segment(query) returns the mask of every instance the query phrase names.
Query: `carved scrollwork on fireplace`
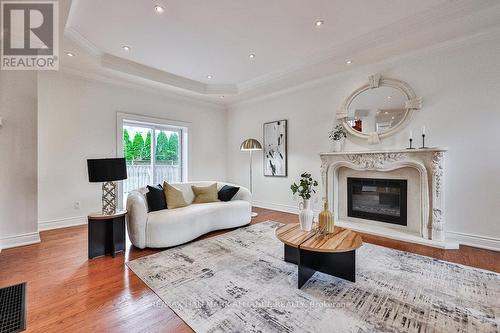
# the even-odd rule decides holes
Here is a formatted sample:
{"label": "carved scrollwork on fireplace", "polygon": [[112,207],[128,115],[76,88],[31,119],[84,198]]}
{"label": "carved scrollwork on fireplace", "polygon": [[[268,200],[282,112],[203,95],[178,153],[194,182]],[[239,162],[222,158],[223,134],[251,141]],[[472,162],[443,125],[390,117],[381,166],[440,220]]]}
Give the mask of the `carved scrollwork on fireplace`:
{"label": "carved scrollwork on fireplace", "polygon": [[443,213],[441,209],[435,208],[432,211],[432,229],[436,231],[441,231],[444,229],[443,226]]}
{"label": "carved scrollwork on fireplace", "polygon": [[[398,229],[397,231],[409,239],[413,237],[417,230],[422,238],[427,239],[434,245],[446,241],[445,176],[445,153],[447,149],[443,147],[409,150],[405,149],[374,151],[333,152],[320,154],[321,162],[321,169],[325,198],[334,213],[334,217],[337,221],[348,224],[358,222],[347,219],[348,201],[342,197],[347,190],[347,185],[343,185],[346,178],[345,168],[353,170],[354,177],[367,178],[376,178],[381,176],[380,172],[388,172],[382,177],[386,179],[406,177],[413,182],[409,183],[407,200],[412,200],[413,207],[419,208],[410,210],[411,229]],[[391,172],[404,168],[410,168],[414,170],[403,170],[397,174],[391,176]],[[356,226],[370,231],[369,224],[365,223]],[[395,229],[377,226],[388,231],[388,235],[393,234]],[[367,171],[366,175],[362,174]]]}
{"label": "carved scrollwork on fireplace", "polygon": [[374,153],[370,154],[346,154],[346,158],[354,164],[366,169],[378,169],[383,168],[386,164],[402,160],[405,158],[405,155],[401,153]]}
{"label": "carved scrollwork on fireplace", "polygon": [[435,190],[436,197],[438,197],[439,198],[441,194],[442,180],[444,172],[443,160],[444,154],[441,152],[435,152],[433,153],[432,162],[432,171]]}

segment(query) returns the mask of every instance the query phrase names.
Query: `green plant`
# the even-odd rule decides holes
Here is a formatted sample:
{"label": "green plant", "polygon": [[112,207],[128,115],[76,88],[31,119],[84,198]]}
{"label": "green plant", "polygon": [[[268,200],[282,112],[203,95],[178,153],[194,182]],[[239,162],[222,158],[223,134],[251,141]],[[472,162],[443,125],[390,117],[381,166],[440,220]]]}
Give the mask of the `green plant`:
{"label": "green plant", "polygon": [[347,134],[342,124],[337,124],[335,127],[335,129],[329,132],[329,136],[330,140],[334,141],[338,141],[342,139],[347,137]]}
{"label": "green plant", "polygon": [[311,193],[316,193],[314,187],[318,186],[318,181],[317,181],[312,178],[310,173],[304,172],[306,173],[301,174],[301,178],[299,184],[293,183],[290,188],[294,196],[297,192],[300,197],[301,197],[306,200],[310,199],[311,197]]}

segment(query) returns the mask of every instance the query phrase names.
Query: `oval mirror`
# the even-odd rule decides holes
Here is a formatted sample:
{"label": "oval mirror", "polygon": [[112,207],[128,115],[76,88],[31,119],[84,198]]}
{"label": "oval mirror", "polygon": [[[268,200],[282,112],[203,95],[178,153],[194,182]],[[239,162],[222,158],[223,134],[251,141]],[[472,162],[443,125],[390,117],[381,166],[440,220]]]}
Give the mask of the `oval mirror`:
{"label": "oval mirror", "polygon": [[367,139],[370,144],[378,143],[381,139],[392,135],[405,126],[409,121],[414,110],[420,109],[422,105],[422,98],[416,96],[411,87],[403,81],[383,77],[379,74],[369,76],[368,82],[352,92],[345,100],[341,106],[337,111],[337,118],[346,130],[348,134],[358,138]]}
{"label": "oval mirror", "polygon": [[400,124],[403,120],[407,111],[406,105],[407,97],[398,89],[391,87],[379,87],[376,89],[370,89],[364,91],[354,98],[348,107],[347,117],[347,121],[351,128],[358,132],[368,134],[374,132],[380,134],[388,131]]}

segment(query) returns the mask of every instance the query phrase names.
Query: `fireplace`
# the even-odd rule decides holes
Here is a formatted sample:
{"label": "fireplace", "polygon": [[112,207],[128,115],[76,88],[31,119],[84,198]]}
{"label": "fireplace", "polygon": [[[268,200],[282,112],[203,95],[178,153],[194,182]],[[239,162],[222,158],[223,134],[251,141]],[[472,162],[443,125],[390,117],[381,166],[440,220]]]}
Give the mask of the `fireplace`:
{"label": "fireplace", "polygon": [[393,179],[361,178],[355,178],[347,177],[347,194],[348,216],[353,217],[405,226],[407,226],[407,180]]}

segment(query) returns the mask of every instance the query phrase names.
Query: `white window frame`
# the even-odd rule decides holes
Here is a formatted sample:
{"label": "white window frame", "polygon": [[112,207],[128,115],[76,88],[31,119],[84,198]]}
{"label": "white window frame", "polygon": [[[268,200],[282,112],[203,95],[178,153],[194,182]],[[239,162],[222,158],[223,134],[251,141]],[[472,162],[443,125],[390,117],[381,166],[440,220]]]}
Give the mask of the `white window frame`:
{"label": "white window frame", "polygon": [[[123,125],[136,125],[152,129],[151,142],[151,147],[156,147],[156,137],[154,134],[154,130],[178,131],[181,135],[179,136],[181,149],[181,182],[187,182],[189,178],[189,157],[191,152],[190,137],[191,130],[190,132],[191,123],[187,122],[166,119],[126,113],[121,112],[117,112],[116,135],[116,157],[123,157]],[[119,207],[122,208],[123,200],[123,187],[121,182],[119,182],[118,189],[118,199]],[[152,149],[151,156],[152,165],[154,166],[156,162],[156,149]]]}

